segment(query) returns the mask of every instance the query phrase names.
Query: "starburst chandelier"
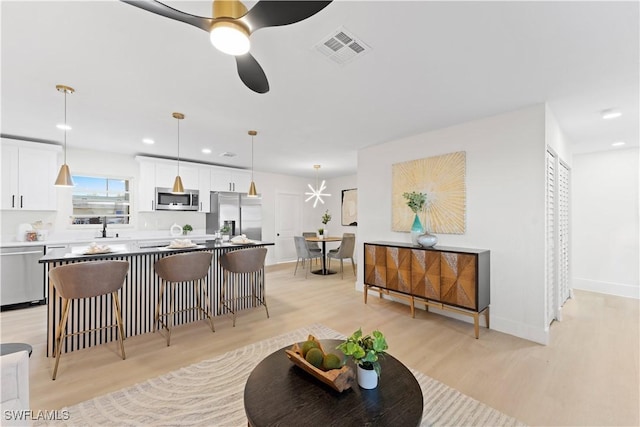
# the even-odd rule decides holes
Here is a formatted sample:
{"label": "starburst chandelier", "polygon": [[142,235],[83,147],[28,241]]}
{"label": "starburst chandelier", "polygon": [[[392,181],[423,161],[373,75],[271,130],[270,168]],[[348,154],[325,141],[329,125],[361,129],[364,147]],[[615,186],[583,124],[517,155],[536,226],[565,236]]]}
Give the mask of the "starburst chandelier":
{"label": "starburst chandelier", "polygon": [[313,206],[315,208],[317,205],[318,201],[323,204],[324,204],[322,197],[325,196],[332,196],[330,194],[322,192],[327,188],[325,184],[325,180],[324,179],[320,185],[318,185],[318,171],[321,165],[316,165],[312,166],[316,169],[316,189],[311,184],[307,184],[311,192],[306,192],[305,195],[310,196],[304,201],[307,202],[315,198]]}

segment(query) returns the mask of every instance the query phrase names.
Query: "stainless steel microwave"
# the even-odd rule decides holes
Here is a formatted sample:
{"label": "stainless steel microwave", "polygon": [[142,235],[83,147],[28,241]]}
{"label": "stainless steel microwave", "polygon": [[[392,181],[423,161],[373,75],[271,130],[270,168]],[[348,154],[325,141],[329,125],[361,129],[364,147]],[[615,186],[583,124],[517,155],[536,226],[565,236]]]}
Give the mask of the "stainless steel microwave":
{"label": "stainless steel microwave", "polygon": [[156,187],[155,210],[166,210],[189,211],[199,211],[199,190],[190,190],[186,189],[183,193],[178,193],[172,192],[172,189],[166,188]]}

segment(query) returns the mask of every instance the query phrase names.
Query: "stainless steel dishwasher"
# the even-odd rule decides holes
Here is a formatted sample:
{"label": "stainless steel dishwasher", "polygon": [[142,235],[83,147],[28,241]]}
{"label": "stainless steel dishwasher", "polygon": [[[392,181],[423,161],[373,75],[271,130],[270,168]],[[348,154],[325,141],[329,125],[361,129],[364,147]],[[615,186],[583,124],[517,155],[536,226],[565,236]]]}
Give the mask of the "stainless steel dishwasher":
{"label": "stainless steel dishwasher", "polygon": [[24,303],[41,303],[45,301],[44,282],[44,266],[37,261],[44,255],[44,246],[22,246],[20,247],[8,247],[0,248],[0,304],[3,308],[9,305]]}

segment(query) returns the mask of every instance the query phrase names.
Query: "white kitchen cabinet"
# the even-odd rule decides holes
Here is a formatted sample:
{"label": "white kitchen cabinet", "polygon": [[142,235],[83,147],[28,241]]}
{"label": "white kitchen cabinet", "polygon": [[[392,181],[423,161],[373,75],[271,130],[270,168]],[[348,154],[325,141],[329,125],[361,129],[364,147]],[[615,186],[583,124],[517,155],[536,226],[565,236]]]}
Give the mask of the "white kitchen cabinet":
{"label": "white kitchen cabinet", "polygon": [[211,171],[211,191],[226,191],[244,193],[248,192],[251,180],[251,175],[250,171],[238,169],[219,167],[214,167]]}
{"label": "white kitchen cabinet", "polygon": [[[138,212],[148,212],[155,211],[155,199],[156,187],[167,188],[172,188],[178,171],[177,161],[168,160],[142,156],[137,156],[136,159],[139,163]],[[185,189],[190,190],[198,189],[201,193],[206,192],[206,205],[204,204],[205,200],[201,199],[203,203],[199,210],[203,212],[209,212],[209,202],[208,197],[210,180],[209,173],[209,167],[187,162],[180,162],[180,166],[179,170]]]}
{"label": "white kitchen cabinet", "polygon": [[200,212],[210,213],[210,175],[211,167],[206,166],[198,167],[199,173],[199,192]]}
{"label": "white kitchen cabinet", "polygon": [[[177,162],[172,161],[168,162],[156,162],[156,187],[171,188],[173,187],[178,170]],[[199,185],[199,173],[198,168],[181,162],[180,165],[179,172],[185,189],[198,189]]]}
{"label": "white kitchen cabinet", "polygon": [[54,145],[26,142],[6,139],[2,139],[1,159],[2,169],[2,180],[1,191],[2,197],[0,208],[4,210],[57,210],[57,193],[54,186],[58,166],[57,157],[62,148]]}
{"label": "white kitchen cabinet", "polygon": [[155,178],[156,174],[155,169],[155,163],[151,161],[145,161],[139,160],[139,172],[138,195],[137,205],[139,212],[147,212],[154,211],[155,207],[155,186],[156,188]]}

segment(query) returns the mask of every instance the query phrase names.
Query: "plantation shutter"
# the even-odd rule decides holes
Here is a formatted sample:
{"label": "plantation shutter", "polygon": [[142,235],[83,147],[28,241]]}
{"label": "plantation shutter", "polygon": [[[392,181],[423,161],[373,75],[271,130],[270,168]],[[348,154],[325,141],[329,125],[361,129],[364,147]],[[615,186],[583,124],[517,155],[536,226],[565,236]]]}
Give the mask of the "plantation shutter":
{"label": "plantation shutter", "polygon": [[556,205],[557,183],[556,158],[554,153],[547,151],[546,158],[546,183],[545,187],[546,207],[546,284],[545,315],[546,325],[550,325],[556,317],[556,303],[557,287],[556,273],[557,269],[556,230]]}
{"label": "plantation shutter", "polygon": [[569,248],[570,230],[569,223],[570,213],[569,209],[570,203],[570,170],[564,162],[559,162],[558,169],[558,245],[558,250],[559,306],[560,308],[570,296],[571,292],[570,275],[570,255]]}

